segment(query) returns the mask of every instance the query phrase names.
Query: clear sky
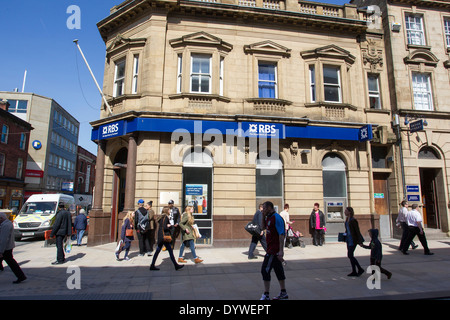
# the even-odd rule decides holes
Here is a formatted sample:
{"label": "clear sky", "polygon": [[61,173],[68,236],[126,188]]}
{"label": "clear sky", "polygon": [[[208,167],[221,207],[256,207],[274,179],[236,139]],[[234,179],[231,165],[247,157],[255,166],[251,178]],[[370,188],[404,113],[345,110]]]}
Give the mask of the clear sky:
{"label": "clear sky", "polygon": [[[96,144],[90,140],[91,127],[89,122],[99,119],[100,113],[101,97],[87,68],[73,41],[79,39],[79,44],[100,86],[102,88],[105,57],[105,45],[99,34],[96,24],[109,15],[110,8],[122,2],[122,0],[18,0],[11,1],[0,0],[0,37],[2,49],[0,55],[0,91],[12,91],[17,87],[21,92],[25,70],[27,70],[27,76],[25,86],[25,91],[52,98],[80,122],[79,145],[96,155]],[[72,22],[73,12],[67,13],[68,9],[73,4],[80,8],[80,29],[68,29],[67,21]],[[316,1],[341,5],[350,2],[340,0]]]}

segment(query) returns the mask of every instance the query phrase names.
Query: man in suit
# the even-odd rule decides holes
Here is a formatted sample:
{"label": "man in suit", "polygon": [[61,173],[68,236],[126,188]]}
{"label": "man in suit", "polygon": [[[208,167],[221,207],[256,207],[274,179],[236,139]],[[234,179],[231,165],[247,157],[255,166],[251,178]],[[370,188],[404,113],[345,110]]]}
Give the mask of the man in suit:
{"label": "man in suit", "polygon": [[57,257],[56,261],[52,263],[53,265],[62,264],[65,262],[64,248],[63,245],[65,239],[68,235],[70,237],[72,233],[72,220],[70,212],[66,210],[63,203],[59,203],[59,210],[56,215],[55,223],[53,224],[52,231],[50,237],[56,236]]}
{"label": "man in suit", "polygon": [[172,237],[172,241],[171,245],[173,249],[174,248],[176,239],[179,235],[180,234],[180,230],[179,223],[181,218],[181,214],[178,208],[174,206],[174,201],[170,200],[168,203],[170,215],[169,214],[169,219],[171,226],[170,230],[171,230]]}

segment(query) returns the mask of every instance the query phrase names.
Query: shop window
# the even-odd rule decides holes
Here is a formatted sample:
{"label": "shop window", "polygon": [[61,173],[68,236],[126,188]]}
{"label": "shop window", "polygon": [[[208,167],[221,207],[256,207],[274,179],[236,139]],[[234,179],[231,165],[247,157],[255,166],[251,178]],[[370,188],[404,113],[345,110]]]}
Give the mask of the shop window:
{"label": "shop window", "polygon": [[346,166],[342,159],[336,154],[332,153],[324,157],[322,162],[323,170],[323,188],[324,198],[346,198],[347,196]]}
{"label": "shop window", "polygon": [[258,158],[256,164],[256,197],[265,197],[270,198],[283,196],[283,167],[282,162],[278,159],[274,160],[270,155],[267,159],[262,159]]}

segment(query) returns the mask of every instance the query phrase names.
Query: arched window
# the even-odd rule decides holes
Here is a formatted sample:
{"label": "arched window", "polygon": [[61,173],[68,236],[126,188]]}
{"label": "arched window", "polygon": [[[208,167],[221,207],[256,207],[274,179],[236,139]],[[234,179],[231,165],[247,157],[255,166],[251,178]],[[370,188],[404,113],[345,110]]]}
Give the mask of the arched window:
{"label": "arched window", "polygon": [[326,155],[323,159],[322,163],[323,169],[323,192],[324,198],[347,198],[347,187],[346,170],[346,166],[344,162],[336,153],[331,153]]}
{"label": "arched window", "polygon": [[436,160],[440,159],[440,157],[436,150],[431,147],[426,146],[421,149],[420,150],[418,156],[419,159],[427,159]]}

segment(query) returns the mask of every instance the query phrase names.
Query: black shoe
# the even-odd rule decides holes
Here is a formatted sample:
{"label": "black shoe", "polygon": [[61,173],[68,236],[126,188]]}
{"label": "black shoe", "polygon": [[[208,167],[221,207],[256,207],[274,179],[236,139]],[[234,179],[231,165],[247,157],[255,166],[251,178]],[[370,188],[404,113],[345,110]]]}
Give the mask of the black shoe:
{"label": "black shoe", "polygon": [[358,271],[357,275],[358,277],[361,276],[364,272],[364,270],[362,269]]}
{"label": "black shoe", "polygon": [[183,265],[178,265],[178,263],[175,267],[176,270],[179,270],[183,268],[185,266]]}
{"label": "black shoe", "polygon": [[3,265],[0,265],[0,271],[4,271],[4,269]]}
{"label": "black shoe", "polygon": [[424,255],[433,255],[435,254],[431,252],[428,252],[424,253]]}
{"label": "black shoe", "polygon": [[15,281],[13,281],[13,284],[18,284],[26,280],[28,278],[24,277],[19,279],[18,279]]}
{"label": "black shoe", "polygon": [[64,264],[65,263],[64,259],[63,261],[55,261],[50,264],[55,265]]}
{"label": "black shoe", "polygon": [[156,271],[161,270],[153,265],[151,265],[150,268],[150,270]]}
{"label": "black shoe", "polygon": [[357,277],[358,275],[358,273],[354,272],[351,273],[346,276],[353,277]]}
{"label": "black shoe", "polygon": [[419,247],[417,246],[419,245],[413,245],[412,248],[413,250]]}
{"label": "black shoe", "polygon": [[401,252],[405,255],[409,255],[409,253],[405,251],[402,250]]}
{"label": "black shoe", "polygon": [[250,260],[254,259],[258,259],[258,257],[253,255],[254,256],[248,256],[249,261]]}

